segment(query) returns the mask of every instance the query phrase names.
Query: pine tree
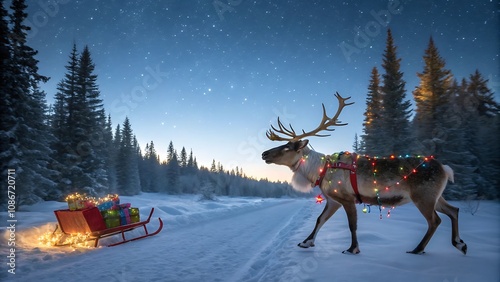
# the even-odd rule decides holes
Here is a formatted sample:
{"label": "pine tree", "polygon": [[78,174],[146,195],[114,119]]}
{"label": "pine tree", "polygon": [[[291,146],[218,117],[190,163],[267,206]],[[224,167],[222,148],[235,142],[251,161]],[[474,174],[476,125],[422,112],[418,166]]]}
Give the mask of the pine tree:
{"label": "pine tree", "polygon": [[450,91],[448,106],[444,110],[444,118],[442,122],[447,131],[446,137],[447,143],[443,146],[442,155],[439,160],[453,168],[455,183],[449,183],[443,194],[447,199],[464,199],[470,195],[476,195],[476,185],[471,176],[477,168],[478,159],[469,149],[467,145],[467,134],[464,129],[465,119],[464,113],[463,100],[466,94],[467,83],[465,78],[460,85],[455,80],[449,90]]}
{"label": "pine tree", "polygon": [[175,149],[172,141],[171,140],[168,146],[167,153],[167,163],[168,163],[174,158],[175,154]]}
{"label": "pine tree", "polygon": [[470,75],[466,92],[467,97],[464,101],[463,107],[467,109],[468,116],[464,123],[467,133],[467,146],[470,150],[478,159],[478,169],[474,171],[474,181],[477,185],[477,190],[478,196],[485,198],[497,198],[500,196],[499,191],[499,180],[500,168],[498,160],[498,144],[500,140],[498,128],[498,118],[500,107],[498,103],[494,100],[493,92],[488,87],[486,78],[485,80],[477,69],[474,74]]}
{"label": "pine tree", "polygon": [[500,110],[500,106],[494,99],[494,93],[488,87],[488,80],[483,77],[479,70],[477,70],[472,74],[470,75],[467,90],[468,93],[473,96],[472,106],[476,107],[477,114],[482,117],[494,117],[498,115]]}
{"label": "pine tree", "polygon": [[210,170],[210,172],[215,173],[217,172],[217,169],[215,159],[213,159]]}
{"label": "pine tree", "polygon": [[63,78],[58,84],[57,88],[58,92],[55,95],[55,100],[54,111],[51,124],[51,130],[56,139],[51,145],[53,152],[53,157],[55,161],[52,164],[52,168],[59,172],[55,180],[61,193],[64,195],[68,194],[74,190],[73,185],[73,175],[75,171],[78,171],[77,166],[80,160],[72,142],[73,129],[75,128],[75,108],[77,103],[76,98],[78,62],[78,55],[75,43],[69,58],[68,64],[65,67],[67,71]]}
{"label": "pine tree", "polygon": [[411,105],[410,101],[406,99],[405,81],[403,79],[403,74],[400,70],[400,65],[401,59],[398,59],[396,53],[397,49],[394,43],[391,31],[389,28],[387,34],[387,40],[385,52],[383,56],[383,62],[382,66],[386,72],[382,76],[383,85],[381,88],[383,95],[383,109],[382,113],[383,125],[383,131],[380,132],[380,137],[383,141],[384,146],[381,155],[388,155],[393,154],[397,155],[407,153],[409,148],[408,144],[411,139],[409,123],[409,119],[411,112]]}
{"label": "pine tree", "polygon": [[187,167],[186,174],[195,174],[198,169],[197,165],[196,165],[192,150],[191,149],[187,164]]}
{"label": "pine tree", "polygon": [[[8,14],[3,4],[3,0],[0,3],[0,87],[0,152],[1,174],[2,179],[7,179],[7,171],[13,163],[15,156],[15,145],[16,141],[14,133],[18,119],[16,115],[14,104],[14,78],[12,61],[11,57],[13,53],[9,38],[11,36],[7,20]],[[3,180],[0,185],[1,191],[7,191],[7,182]],[[8,194],[5,192],[0,196],[1,204],[5,204],[4,198]]]}
{"label": "pine tree", "polygon": [[88,186],[91,190],[96,191],[92,194],[104,194],[107,190],[108,186],[107,173],[104,167],[105,159],[106,145],[104,141],[105,127],[106,120],[101,98],[99,98],[100,94],[96,83],[97,77],[94,73],[95,66],[92,60],[88,46],[85,46],[79,58],[77,84],[77,99],[82,107],[80,113],[81,127],[85,136],[80,136],[79,145],[85,147],[81,165],[83,171],[91,180]]}
{"label": "pine tree", "polygon": [[79,57],[74,43],[67,67],[67,73],[58,85],[58,92],[56,98],[53,127],[53,131],[59,141],[52,145],[55,151],[55,157],[60,164],[59,168],[60,172],[59,187],[65,194],[74,190],[83,190],[90,195],[104,194],[109,191],[108,173],[105,169],[107,152],[106,134],[109,136],[109,131],[106,127],[106,119],[96,81],[98,76],[94,74],[95,65],[92,61],[89,49],[85,47]]}
{"label": "pine tree", "polygon": [[[47,110],[45,98],[45,93],[40,90],[39,84],[48,81],[47,77],[38,74],[38,60],[34,59],[38,52],[27,45],[27,32],[31,29],[23,24],[27,16],[25,11],[27,7],[24,0],[13,0],[11,6],[10,25],[12,29],[5,28],[6,14],[2,1],[2,18],[1,29],[3,34],[7,33],[8,37],[2,38],[2,67],[7,71],[1,75],[8,79],[2,88],[6,101],[4,105],[6,112],[2,114],[2,126],[0,134],[2,141],[8,141],[2,147],[2,165],[16,170],[16,192],[18,204],[31,204],[42,199],[58,198],[58,194],[54,183],[51,179],[55,172],[48,167],[52,160],[50,156],[51,152],[49,145],[55,137],[48,131],[47,120]],[[2,174],[7,171],[2,169]]]}
{"label": "pine tree", "polygon": [[384,131],[382,122],[383,122],[381,115],[383,111],[383,105],[382,107],[383,99],[380,84],[380,79],[378,70],[375,66],[372,70],[371,75],[366,102],[366,110],[364,114],[365,117],[363,125],[363,129],[364,135],[362,135],[363,145],[361,152],[370,155],[384,155],[383,140],[380,133]]}
{"label": "pine tree", "polygon": [[166,182],[167,186],[167,191],[171,193],[179,193],[180,191],[179,181],[180,173],[180,167],[178,157],[173,145],[173,141],[170,141],[167,153],[168,154],[167,159],[167,163],[165,169]]}
{"label": "pine tree", "polygon": [[129,119],[126,117],[125,121],[124,121],[120,135],[120,146],[118,150],[116,164],[118,192],[123,195],[137,195],[140,191],[137,152],[134,146],[134,139]]}
{"label": "pine tree", "polygon": [[441,58],[431,36],[427,49],[425,50],[424,61],[425,64],[423,72],[417,74],[420,79],[420,84],[413,92],[414,99],[416,103],[416,112],[414,122],[416,132],[417,140],[421,142],[423,149],[420,153],[427,155],[434,155],[440,157],[442,153],[442,147],[445,143],[446,133],[446,127],[442,125],[445,119],[445,109],[449,106],[450,98],[450,89],[452,81],[452,76],[450,71],[445,68],[445,61]]}
{"label": "pine tree", "polygon": [[184,170],[187,166],[187,153],[184,147],[183,146],[181,151],[180,158],[180,167]]}
{"label": "pine tree", "polygon": [[110,194],[116,187],[116,180],[117,182],[116,175],[116,153],[117,149],[114,145],[112,125],[110,114],[105,124],[104,133],[103,133],[105,148],[104,152],[102,152],[104,156],[104,167],[106,168],[108,181],[108,187]]}
{"label": "pine tree", "polygon": [[161,182],[162,184],[160,165],[158,161],[158,156],[156,152],[155,146],[153,141],[146,145],[146,146],[143,164],[143,168],[141,174],[141,184],[143,191],[148,192],[160,192]]}

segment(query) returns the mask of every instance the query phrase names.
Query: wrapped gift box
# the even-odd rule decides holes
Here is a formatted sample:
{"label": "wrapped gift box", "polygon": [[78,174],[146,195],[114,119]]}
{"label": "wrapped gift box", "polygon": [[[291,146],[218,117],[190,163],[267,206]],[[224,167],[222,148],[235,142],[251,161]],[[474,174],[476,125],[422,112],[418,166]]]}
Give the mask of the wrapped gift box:
{"label": "wrapped gift box", "polygon": [[133,207],[129,209],[131,223],[141,222],[140,221],[140,216],[139,209]]}
{"label": "wrapped gift box", "polygon": [[104,220],[107,229],[108,228],[112,228],[120,226],[121,224],[120,214],[118,210],[114,210],[110,209],[109,210],[101,211],[102,217]]}
{"label": "wrapped gift box", "polygon": [[120,200],[118,195],[109,195],[105,197],[100,199],[100,203],[96,206],[98,207],[100,211],[103,211],[111,209],[115,206],[119,205],[120,204]]}
{"label": "wrapped gift box", "polygon": [[130,214],[129,215],[129,210],[128,208],[124,208],[119,210],[120,215],[120,219],[121,225],[126,225],[131,223]]}

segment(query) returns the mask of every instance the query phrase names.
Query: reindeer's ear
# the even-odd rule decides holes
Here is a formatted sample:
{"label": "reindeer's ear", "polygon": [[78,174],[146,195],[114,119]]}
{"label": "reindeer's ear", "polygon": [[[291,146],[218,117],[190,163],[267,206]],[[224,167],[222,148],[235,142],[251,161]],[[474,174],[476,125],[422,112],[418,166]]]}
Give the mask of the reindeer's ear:
{"label": "reindeer's ear", "polygon": [[296,149],[297,147],[296,151],[298,151],[302,149],[307,146],[309,141],[306,139],[302,140],[300,140],[300,141],[296,143]]}

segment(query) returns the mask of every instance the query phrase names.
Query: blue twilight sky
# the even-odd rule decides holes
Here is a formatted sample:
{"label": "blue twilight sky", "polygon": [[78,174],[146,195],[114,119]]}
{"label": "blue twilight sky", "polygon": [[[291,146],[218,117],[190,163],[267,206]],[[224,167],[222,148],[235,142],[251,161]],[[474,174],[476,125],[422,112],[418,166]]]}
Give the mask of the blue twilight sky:
{"label": "blue twilight sky", "polygon": [[265,132],[279,115],[285,123],[292,123],[296,129],[312,130],[321,119],[321,102],[332,116],[338,107],[333,94],[337,91],[344,96],[351,96],[355,104],[343,110],[341,120],[350,124],[339,128],[329,138],[309,138],[316,151],[328,153],[352,149],[355,132],[361,136],[370,71],[375,66],[382,72],[381,63],[386,40],[386,28],[391,27],[406,84],[407,99],[413,101],[412,91],[419,83],[416,73],[423,70],[423,55],[431,35],[448,67],[459,81],[478,69],[486,77],[497,98],[500,86],[499,67],[499,31],[498,2],[489,0],[432,1],[428,0],[362,1],[231,0],[107,1],[45,0],[28,2],[28,24],[33,28],[29,35],[29,44],[38,51],[40,73],[52,77],[44,86],[49,104],[53,101],[56,85],[62,78],[74,41],[79,51],[88,44],[95,64],[99,86],[106,110],[111,116],[114,127],[128,116],[142,149],[153,139],[159,155],[164,158],[170,140],[179,153],[183,146],[197,157],[199,165],[210,166],[213,158],[227,169],[241,167],[248,176],[289,181],[291,174],[287,168],[265,164],[260,158],[262,151],[280,144],[266,139]]}

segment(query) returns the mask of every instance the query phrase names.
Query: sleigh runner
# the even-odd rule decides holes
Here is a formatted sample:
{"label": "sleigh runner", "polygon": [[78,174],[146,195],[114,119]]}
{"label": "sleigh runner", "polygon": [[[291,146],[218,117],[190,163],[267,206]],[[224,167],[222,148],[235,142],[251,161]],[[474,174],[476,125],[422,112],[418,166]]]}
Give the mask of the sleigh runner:
{"label": "sleigh runner", "polygon": [[[129,223],[111,228],[104,219],[101,213],[97,207],[86,208],[88,209],[76,210],[67,209],[54,211],[58,224],[53,233],[54,235],[59,229],[64,235],[54,244],[57,246],[69,245],[65,241],[65,237],[82,234],[84,235],[85,240],[90,241],[94,240],[94,247],[97,247],[100,239],[116,235],[121,234],[121,241],[107,245],[108,246],[114,246],[156,235],[163,229],[163,223],[160,217],[159,219],[159,226],[157,230],[151,233],[147,230],[147,224],[149,223],[154,212],[154,208],[152,208],[147,219],[148,220]],[[145,234],[140,236],[127,239],[124,233],[142,227]]]}

